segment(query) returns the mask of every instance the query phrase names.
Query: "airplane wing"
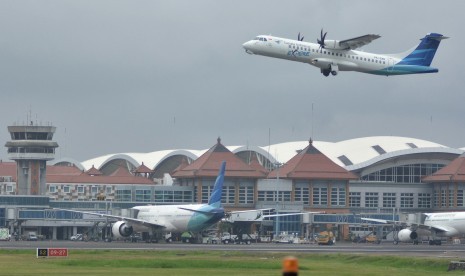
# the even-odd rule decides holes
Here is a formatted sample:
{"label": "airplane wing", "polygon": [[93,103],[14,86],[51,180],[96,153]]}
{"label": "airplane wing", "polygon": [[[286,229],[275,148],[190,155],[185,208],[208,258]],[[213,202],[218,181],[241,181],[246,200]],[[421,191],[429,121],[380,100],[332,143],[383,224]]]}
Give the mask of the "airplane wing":
{"label": "airplane wing", "polygon": [[280,214],[264,215],[263,212],[265,210],[273,210],[273,208],[269,208],[267,209],[258,209],[238,211],[234,211],[228,212],[227,217],[223,220],[230,222],[238,221],[243,222],[257,222],[261,221],[266,218],[275,217],[289,216],[296,215],[311,214],[320,213],[322,212],[308,212],[288,213]]}
{"label": "airplane wing", "polygon": [[181,207],[178,208],[180,209],[193,212],[199,213],[207,215],[211,215],[220,214],[224,213],[224,210],[222,208],[218,208],[207,211],[193,209]]}
{"label": "airplane wing", "polygon": [[369,34],[367,35],[366,35],[358,37],[345,40],[339,41],[339,45],[342,47],[346,47],[349,51],[349,49],[354,49],[359,48],[370,43],[374,40],[380,37],[379,35]]}
{"label": "airplane wing", "polygon": [[66,209],[53,208],[53,210],[74,212],[101,217],[103,217],[113,219],[117,221],[125,221],[129,223],[130,224],[135,224],[142,225],[147,227],[151,227],[160,229],[161,228],[165,228],[165,226],[164,225],[152,223],[145,220],[141,220],[139,219],[121,216],[120,216],[98,213],[83,211],[72,210]]}
{"label": "airplane wing", "polygon": [[456,231],[457,230],[451,227],[438,225],[427,225],[415,223],[409,223],[400,221],[388,220],[377,219],[367,218],[361,218],[361,220],[368,221],[376,222],[384,224],[389,224],[407,227],[413,227],[417,229],[433,230],[434,232],[455,233]]}

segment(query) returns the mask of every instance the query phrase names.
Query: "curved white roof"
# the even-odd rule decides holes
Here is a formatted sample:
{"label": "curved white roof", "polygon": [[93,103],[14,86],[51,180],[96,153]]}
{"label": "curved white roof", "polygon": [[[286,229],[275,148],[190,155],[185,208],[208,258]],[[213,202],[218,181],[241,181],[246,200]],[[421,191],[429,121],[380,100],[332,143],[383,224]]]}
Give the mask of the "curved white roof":
{"label": "curved white roof", "polygon": [[156,151],[148,153],[123,153],[111,154],[90,159],[82,162],[82,166],[87,170],[94,166],[98,169],[100,169],[107,163],[113,160],[120,159],[126,160],[132,164],[136,167],[140,166],[142,163],[149,168],[153,169],[159,164],[169,157],[177,155],[183,155],[192,159],[196,159],[207,150],[188,150],[180,149],[178,150],[168,150]]}
{"label": "curved white roof", "polygon": [[[418,153],[437,152],[459,154],[463,153],[465,149],[456,149],[432,142],[415,138],[392,136],[373,136],[346,140],[338,142],[313,141],[315,147],[337,164],[349,170],[365,167],[390,157]],[[178,149],[176,150],[165,150],[146,153],[121,153],[105,155],[84,161],[80,165],[87,170],[94,166],[99,169],[108,162],[117,159],[124,159],[136,166],[140,166],[143,162],[148,167],[153,169],[167,158],[177,155],[183,155],[195,160],[207,150],[196,150]],[[309,141],[298,141],[275,144],[267,146],[228,146],[227,148],[234,153],[245,151],[254,151],[261,154],[272,162],[285,163],[294,156],[301,150],[308,146]],[[344,156],[352,164],[344,164],[339,157]]]}

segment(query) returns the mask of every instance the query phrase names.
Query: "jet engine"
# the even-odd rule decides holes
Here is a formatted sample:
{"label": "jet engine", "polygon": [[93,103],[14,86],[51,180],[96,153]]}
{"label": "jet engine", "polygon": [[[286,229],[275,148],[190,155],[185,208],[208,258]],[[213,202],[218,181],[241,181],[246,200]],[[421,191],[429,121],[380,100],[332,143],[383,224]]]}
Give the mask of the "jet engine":
{"label": "jet engine", "polygon": [[413,231],[409,229],[403,229],[398,232],[398,240],[402,242],[410,242],[417,239],[418,237],[418,235],[416,231]]}
{"label": "jet engine", "polygon": [[123,221],[119,221],[115,223],[114,223],[112,227],[112,229],[113,237],[116,238],[128,237],[133,233],[133,229],[132,226],[127,225],[127,223]]}

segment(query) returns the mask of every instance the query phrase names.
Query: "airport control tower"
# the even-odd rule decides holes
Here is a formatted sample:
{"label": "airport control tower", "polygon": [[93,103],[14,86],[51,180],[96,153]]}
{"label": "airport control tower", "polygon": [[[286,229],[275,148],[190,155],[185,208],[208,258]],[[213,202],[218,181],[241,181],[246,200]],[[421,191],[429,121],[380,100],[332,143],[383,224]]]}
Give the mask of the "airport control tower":
{"label": "airport control tower", "polygon": [[8,148],[8,155],[9,159],[16,161],[17,167],[17,195],[45,195],[46,191],[46,161],[54,159],[55,150],[58,146],[57,142],[51,141],[56,128],[52,126],[44,126],[36,125],[31,121],[30,125],[8,126],[8,130],[12,140],[7,142],[4,146]]}

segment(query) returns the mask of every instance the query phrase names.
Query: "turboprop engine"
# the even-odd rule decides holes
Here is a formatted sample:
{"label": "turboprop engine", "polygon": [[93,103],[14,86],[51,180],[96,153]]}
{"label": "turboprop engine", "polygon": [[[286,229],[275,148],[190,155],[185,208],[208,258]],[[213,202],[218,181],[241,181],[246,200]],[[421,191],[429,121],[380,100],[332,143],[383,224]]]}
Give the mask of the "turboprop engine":
{"label": "turboprop engine", "polygon": [[418,237],[418,235],[416,231],[413,231],[409,229],[403,229],[398,232],[398,240],[402,242],[410,242],[416,240]]}
{"label": "turboprop engine", "polygon": [[119,221],[115,223],[114,223],[112,227],[112,229],[113,237],[116,238],[128,237],[133,233],[133,229],[132,226],[127,225],[127,223],[123,221]]}
{"label": "turboprop engine", "polygon": [[343,46],[340,46],[339,40],[325,40],[324,43],[324,47],[325,49],[340,50],[346,50],[347,48],[347,46],[341,47]]}
{"label": "turboprop engine", "polygon": [[[321,38],[317,39],[317,42],[320,46],[320,48],[336,50],[346,50],[347,48],[347,46],[341,46],[339,40],[325,40],[327,33],[326,31],[323,35],[323,28],[321,31],[320,37]],[[300,39],[300,32],[299,34],[299,41]]]}

